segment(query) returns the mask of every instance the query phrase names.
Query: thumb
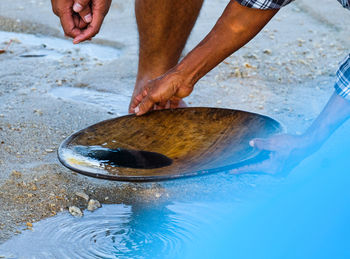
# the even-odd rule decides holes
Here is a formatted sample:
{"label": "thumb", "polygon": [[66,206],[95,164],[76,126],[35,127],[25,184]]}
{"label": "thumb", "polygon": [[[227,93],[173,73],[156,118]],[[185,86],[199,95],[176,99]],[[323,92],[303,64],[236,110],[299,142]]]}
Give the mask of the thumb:
{"label": "thumb", "polygon": [[269,139],[255,138],[249,142],[249,145],[256,148],[260,150],[274,151],[275,149],[275,147],[274,147]]}
{"label": "thumb", "polygon": [[74,3],[73,8],[74,12],[78,13],[81,12],[84,8],[85,10],[86,5],[87,7],[90,2],[90,0],[75,0]]}
{"label": "thumb", "polygon": [[145,96],[147,97],[144,97],[140,104],[135,108],[135,112],[137,116],[142,115],[149,111],[154,105],[156,103],[150,99],[149,95]]}

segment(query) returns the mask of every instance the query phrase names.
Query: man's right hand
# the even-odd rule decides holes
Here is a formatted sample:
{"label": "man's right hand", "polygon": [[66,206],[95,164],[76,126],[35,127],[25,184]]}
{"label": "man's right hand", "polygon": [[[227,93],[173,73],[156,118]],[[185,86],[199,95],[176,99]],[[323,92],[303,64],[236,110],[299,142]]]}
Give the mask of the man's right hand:
{"label": "man's right hand", "polygon": [[82,21],[78,14],[74,13],[72,8],[75,1],[71,0],[51,0],[52,8],[53,11],[60,19],[61,24],[64,31],[65,35],[69,37],[74,38],[81,34],[83,29],[88,25],[86,24],[83,19]]}
{"label": "man's right hand", "polygon": [[53,12],[60,18],[62,26],[66,36],[72,37],[75,44],[88,40],[95,36],[99,31],[103,22],[104,18],[108,12],[111,4],[111,0],[51,0]]}
{"label": "man's right hand", "polygon": [[89,17],[89,8],[91,7],[92,18],[91,21],[83,31],[82,29],[82,33],[75,37],[74,38],[73,43],[77,44],[86,40],[88,40],[95,36],[99,32],[104,19],[108,12],[111,5],[111,0],[74,0],[73,10],[78,13],[79,13],[81,17]]}

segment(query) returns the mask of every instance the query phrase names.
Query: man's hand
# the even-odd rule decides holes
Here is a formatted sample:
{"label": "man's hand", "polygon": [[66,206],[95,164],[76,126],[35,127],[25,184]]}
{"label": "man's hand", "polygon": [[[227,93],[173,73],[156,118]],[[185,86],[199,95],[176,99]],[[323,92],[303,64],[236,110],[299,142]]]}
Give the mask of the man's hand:
{"label": "man's hand", "polygon": [[[112,0],[75,0],[73,7],[74,11],[80,14],[80,16],[87,21],[87,19],[91,21],[84,30],[78,35],[74,37],[73,43],[77,44],[86,40],[88,40],[95,36],[99,31],[103,22],[104,18],[107,14],[109,10]],[[91,5],[91,11],[89,10]],[[90,18],[92,12],[91,20]]]}
{"label": "man's hand", "polygon": [[108,12],[111,4],[111,0],[51,0],[53,12],[59,17],[64,31],[65,35],[74,39],[72,42],[76,44],[84,41],[90,39],[96,35],[99,31],[103,22],[104,18]]}
{"label": "man's hand", "polygon": [[158,109],[171,108],[171,103],[175,104],[183,98],[187,96],[191,93],[193,89],[193,85],[186,83],[183,77],[175,72],[169,72],[154,80],[149,81],[139,95],[135,96],[130,106],[130,110],[132,113],[136,113],[136,115],[141,115],[149,111],[155,107]]}
{"label": "man's hand", "polygon": [[79,17],[79,15],[73,12],[73,9],[72,9],[74,2],[73,0],[51,0],[53,12],[60,18],[61,24],[64,31],[65,35],[69,37],[74,38],[81,34],[83,29],[87,27],[87,23]]}
{"label": "man's hand", "polygon": [[249,165],[239,168],[232,170],[232,174],[255,173],[264,173],[276,175],[277,174],[287,174],[303,160],[310,155],[316,150],[313,146],[308,144],[310,142],[303,136],[299,136],[286,134],[282,134],[273,136],[267,139],[255,139],[251,140],[249,144],[259,150],[264,151],[269,151],[270,153],[269,158],[257,164]]}

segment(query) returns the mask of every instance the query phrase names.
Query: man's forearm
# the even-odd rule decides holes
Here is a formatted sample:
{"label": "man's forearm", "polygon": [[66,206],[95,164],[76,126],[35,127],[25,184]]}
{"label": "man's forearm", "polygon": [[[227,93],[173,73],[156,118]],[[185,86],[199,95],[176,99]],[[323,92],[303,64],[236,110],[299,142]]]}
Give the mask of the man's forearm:
{"label": "man's forearm", "polygon": [[208,35],[173,69],[179,74],[182,75],[189,84],[193,85],[202,77],[222,61],[248,42],[266,25],[277,12],[279,10],[263,10],[253,9],[242,6],[235,1],[231,1],[214,27]]}
{"label": "man's forearm", "polygon": [[350,116],[350,101],[347,100],[340,96],[336,93],[334,93],[329,100],[327,104],[323,110],[303,136],[307,144],[316,148],[323,144],[333,132],[347,120]]}

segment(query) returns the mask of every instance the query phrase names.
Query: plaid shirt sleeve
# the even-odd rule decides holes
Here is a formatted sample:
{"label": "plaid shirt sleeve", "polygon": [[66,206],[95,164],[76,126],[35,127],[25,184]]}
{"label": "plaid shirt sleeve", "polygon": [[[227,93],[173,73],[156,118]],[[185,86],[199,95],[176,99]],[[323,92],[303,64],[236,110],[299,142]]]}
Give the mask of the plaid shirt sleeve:
{"label": "plaid shirt sleeve", "polygon": [[346,8],[350,10],[350,0],[338,0],[338,2],[340,2],[344,8]]}
{"label": "plaid shirt sleeve", "polygon": [[[279,9],[284,6],[295,0],[237,0],[235,1],[244,6],[257,9]],[[347,0],[337,0],[340,1],[349,1]]]}
{"label": "plaid shirt sleeve", "polygon": [[343,97],[346,99],[350,100],[350,53],[341,64],[336,74],[337,77],[335,85],[335,89],[338,95]]}

